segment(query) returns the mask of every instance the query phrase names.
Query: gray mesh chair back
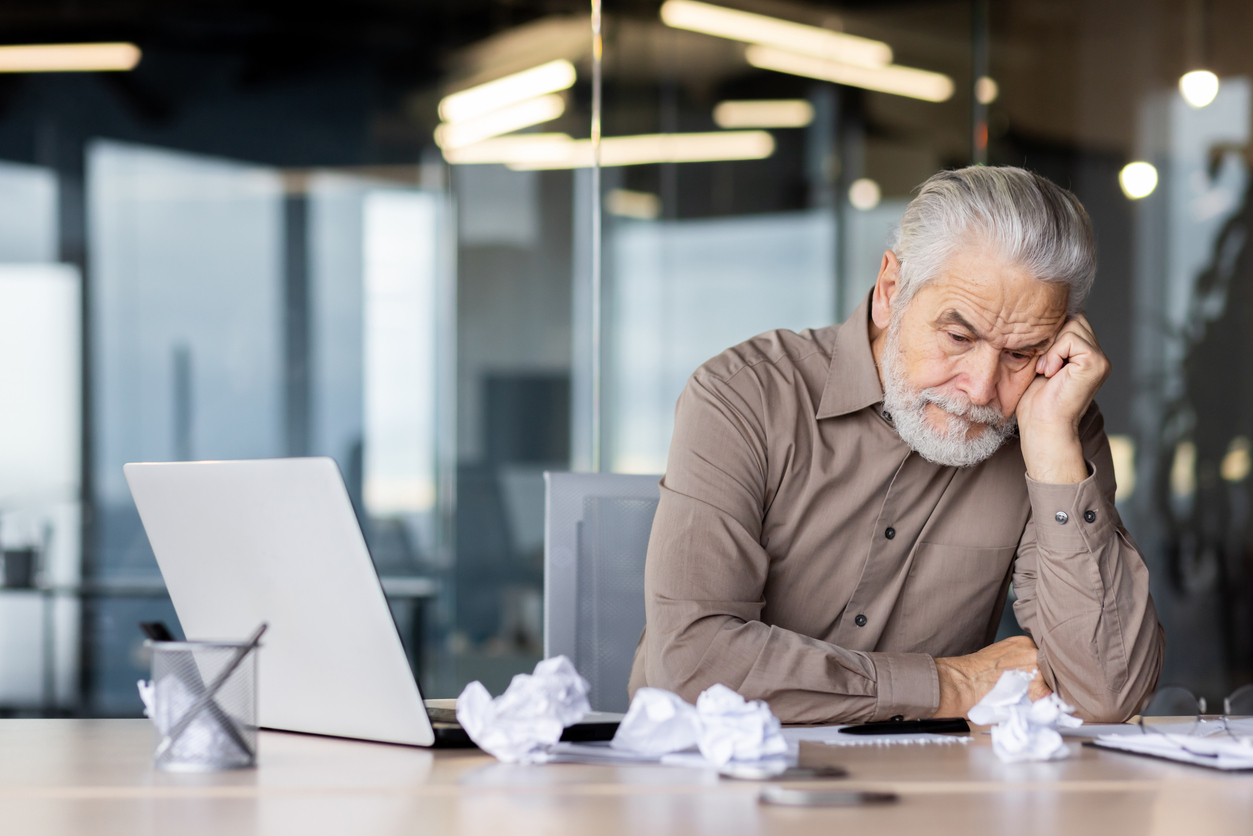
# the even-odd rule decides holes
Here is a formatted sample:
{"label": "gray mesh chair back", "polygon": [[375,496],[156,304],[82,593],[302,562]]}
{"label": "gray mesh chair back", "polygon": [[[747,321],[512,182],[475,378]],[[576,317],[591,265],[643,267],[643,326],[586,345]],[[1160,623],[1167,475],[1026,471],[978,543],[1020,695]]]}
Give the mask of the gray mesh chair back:
{"label": "gray mesh chair back", "polygon": [[611,474],[546,473],[544,634],[546,657],[566,654],[590,684],[589,700],[593,710],[625,712],[629,704],[627,686],[635,649],[644,626],[644,566],[649,535],[659,499],[659,477]]}

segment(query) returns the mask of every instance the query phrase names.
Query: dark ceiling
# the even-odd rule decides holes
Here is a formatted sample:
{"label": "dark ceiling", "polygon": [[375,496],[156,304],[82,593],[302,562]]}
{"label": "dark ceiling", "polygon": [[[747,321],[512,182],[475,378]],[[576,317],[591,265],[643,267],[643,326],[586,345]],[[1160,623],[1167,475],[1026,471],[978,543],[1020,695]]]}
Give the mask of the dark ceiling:
{"label": "dark ceiling", "polygon": [[[75,77],[0,76],[0,153],[18,159],[35,157],[35,134],[54,123],[63,135],[106,136],[280,164],[339,165],[413,160],[430,142],[435,100],[445,90],[459,50],[542,17],[588,15],[588,0],[362,0],[302,3],[279,0],[6,0],[0,3],[0,30],[6,43],[126,40],[140,44],[145,57],[134,72]],[[1139,102],[1153,90],[1169,89],[1186,64],[1182,34],[1190,0],[999,0],[991,3],[992,67],[1003,92],[992,114],[997,125],[1056,143],[1130,153],[1135,141]],[[879,95],[866,96],[866,112],[875,130],[912,138],[924,133],[951,153],[965,148],[970,0],[845,0],[835,3],[789,0],[718,0],[725,3],[820,25],[837,15],[850,32],[888,40],[903,63],[950,72],[959,83],[959,96],[942,108]],[[1206,7],[1215,21],[1209,51],[1221,76],[1253,73],[1244,44],[1253,22],[1253,6],[1245,0],[1211,0]],[[608,0],[606,20],[657,23],[658,0]],[[607,73],[648,63],[670,68],[696,59],[690,54],[673,59],[652,48],[611,60]],[[752,84],[752,75],[720,80],[716,84]],[[653,72],[644,86],[666,83]],[[641,87],[638,94],[651,101],[656,95]]]}
{"label": "dark ceiling", "polygon": [[44,2],[37,0],[6,0],[0,6],[0,28],[7,43],[26,43],[124,40],[137,42],[149,55],[171,52],[244,58],[243,80],[255,82],[338,62],[365,59],[397,83],[416,83],[435,78],[447,53],[497,31],[546,15],[584,10],[582,3],[555,0],[509,3],[492,0],[460,0],[440,2],[402,2],[398,0],[363,0],[303,3],[278,0],[191,0],[171,3],[158,0],[100,0]]}

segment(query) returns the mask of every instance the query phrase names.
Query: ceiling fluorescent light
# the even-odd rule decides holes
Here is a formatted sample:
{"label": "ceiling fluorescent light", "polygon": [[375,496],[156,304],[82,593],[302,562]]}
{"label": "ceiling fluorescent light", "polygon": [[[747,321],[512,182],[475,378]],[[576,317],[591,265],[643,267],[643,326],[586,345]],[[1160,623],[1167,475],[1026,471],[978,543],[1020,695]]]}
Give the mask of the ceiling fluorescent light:
{"label": "ceiling fluorescent light", "polygon": [[[675,163],[759,159],[769,157],[775,150],[774,138],[765,131],[729,131],[725,132],[662,134],[603,138],[601,144],[601,164],[605,166],[620,166],[657,163]],[[591,165],[589,140],[587,165]]]}
{"label": "ceiling fluorescent light", "polygon": [[785,20],[691,0],[667,0],[660,9],[661,21],[669,26],[747,43],[765,45],[867,67],[887,66],[892,60],[892,50],[886,43]]}
{"label": "ceiling fluorescent light", "polygon": [[440,118],[446,122],[467,121],[530,99],[568,89],[575,83],[577,75],[572,63],[562,58],[530,69],[494,80],[450,95],[441,100],[438,110]]}
{"label": "ceiling fluorescent light", "polygon": [[84,43],[80,44],[63,44],[0,46],[0,72],[17,73],[56,72],[128,71],[137,65],[142,55],[140,49],[132,43]]}
{"label": "ceiling fluorescent light", "polygon": [[460,148],[497,136],[549,121],[561,116],[565,109],[563,97],[558,94],[550,94],[495,111],[469,121],[442,124],[435,129],[435,142],[442,148]]}
{"label": "ceiling fluorescent light", "polygon": [[612,215],[643,220],[654,220],[660,216],[662,205],[659,196],[653,193],[634,191],[623,189],[612,189],[606,197],[605,208]]}
{"label": "ceiling fluorescent light", "polygon": [[[775,150],[774,138],[765,131],[727,131],[723,132],[625,136],[604,138],[601,142],[601,164],[606,167],[663,163],[676,163],[758,159],[769,157]],[[574,140],[558,133],[541,138],[534,136],[501,137],[459,149],[444,149],[445,160],[454,164],[498,163],[520,170],[587,168],[592,165],[592,146],[590,140]]]}
{"label": "ceiling fluorescent light", "polygon": [[713,115],[714,121],[719,127],[728,129],[741,128],[798,128],[808,126],[814,119],[814,108],[808,101],[801,99],[791,100],[757,100],[723,101],[714,108]]}
{"label": "ceiling fluorescent light", "polygon": [[860,67],[767,47],[753,46],[746,50],[746,60],[755,67],[882,92],[936,102],[945,101],[952,97],[954,90],[953,80],[945,74],[896,65],[874,68]]}
{"label": "ceiling fluorescent light", "polygon": [[443,154],[447,162],[454,164],[499,164],[522,166],[529,164],[562,162],[570,156],[570,146],[575,142],[569,135],[561,133],[525,134],[493,138],[461,148],[444,148]]}

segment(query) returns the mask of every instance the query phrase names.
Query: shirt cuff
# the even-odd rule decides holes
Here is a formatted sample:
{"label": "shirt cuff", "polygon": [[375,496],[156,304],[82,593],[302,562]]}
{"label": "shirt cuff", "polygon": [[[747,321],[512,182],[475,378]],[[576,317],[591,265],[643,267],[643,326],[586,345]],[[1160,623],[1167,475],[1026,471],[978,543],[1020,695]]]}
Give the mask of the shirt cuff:
{"label": "shirt cuff", "polygon": [[900,715],[906,720],[933,717],[939,703],[939,690],[938,675],[933,657],[925,654],[878,652],[869,655],[875,667],[877,686],[877,700],[872,721],[887,720]]}
{"label": "shirt cuff", "polygon": [[1038,546],[1049,552],[1093,552],[1112,534],[1115,522],[1113,509],[1109,507],[1097,481],[1094,464],[1087,462],[1089,477],[1077,484],[1045,484],[1026,476]]}

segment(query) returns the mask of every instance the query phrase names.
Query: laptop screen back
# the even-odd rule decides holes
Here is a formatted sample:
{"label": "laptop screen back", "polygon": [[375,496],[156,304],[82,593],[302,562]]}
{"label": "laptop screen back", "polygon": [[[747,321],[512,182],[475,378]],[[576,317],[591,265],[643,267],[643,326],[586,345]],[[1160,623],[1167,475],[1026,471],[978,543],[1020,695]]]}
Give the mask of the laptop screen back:
{"label": "laptop screen back", "polygon": [[126,464],[124,472],[184,632],[189,639],[243,639],[262,621],[270,624],[260,650],[259,719],[265,728],[428,746],[433,743],[433,730],[338,468],[331,458]]}

